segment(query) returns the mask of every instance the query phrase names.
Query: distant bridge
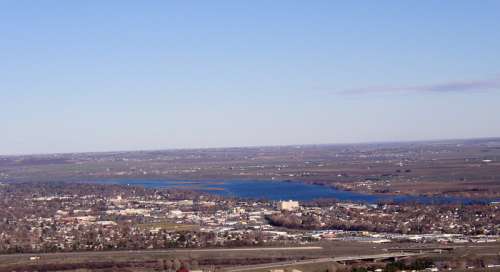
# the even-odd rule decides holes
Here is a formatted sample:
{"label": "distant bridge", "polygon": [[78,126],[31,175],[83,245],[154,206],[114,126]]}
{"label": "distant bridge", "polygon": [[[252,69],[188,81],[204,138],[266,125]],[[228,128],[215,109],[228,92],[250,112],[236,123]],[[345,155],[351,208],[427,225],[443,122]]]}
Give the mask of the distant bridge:
{"label": "distant bridge", "polygon": [[288,261],[265,264],[252,265],[236,267],[228,268],[224,271],[231,272],[239,272],[255,270],[260,269],[271,269],[284,267],[289,266],[303,265],[310,264],[322,263],[335,262],[341,262],[339,263],[354,261],[375,261],[391,259],[397,260],[395,259],[401,258],[420,255],[425,253],[417,253],[407,252],[405,253],[400,252],[396,253],[386,253],[382,254],[362,255],[348,256],[328,258],[321,258],[308,260],[298,261]]}
{"label": "distant bridge", "polygon": [[412,252],[417,253],[432,252],[436,252],[451,251],[457,248],[455,247],[447,246],[449,247],[426,247],[418,248],[414,247],[402,248],[389,248],[385,249],[386,251],[391,252]]}

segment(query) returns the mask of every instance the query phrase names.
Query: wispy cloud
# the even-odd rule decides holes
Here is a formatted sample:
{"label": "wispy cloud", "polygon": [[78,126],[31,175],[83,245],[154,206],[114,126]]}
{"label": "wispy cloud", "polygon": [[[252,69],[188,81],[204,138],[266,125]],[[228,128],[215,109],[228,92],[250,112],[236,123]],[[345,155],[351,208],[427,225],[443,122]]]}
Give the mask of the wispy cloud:
{"label": "wispy cloud", "polygon": [[342,94],[350,94],[354,95],[376,93],[404,93],[417,92],[440,93],[465,92],[475,92],[496,90],[500,90],[500,76],[498,76],[493,78],[480,80],[456,81],[451,81],[431,84],[419,85],[397,86],[375,86],[359,88],[349,89],[341,91]]}

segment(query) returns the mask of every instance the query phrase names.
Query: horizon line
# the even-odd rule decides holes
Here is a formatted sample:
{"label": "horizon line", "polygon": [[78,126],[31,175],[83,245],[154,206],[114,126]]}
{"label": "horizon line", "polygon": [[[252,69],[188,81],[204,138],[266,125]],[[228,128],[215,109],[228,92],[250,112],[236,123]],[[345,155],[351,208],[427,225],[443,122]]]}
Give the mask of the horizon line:
{"label": "horizon line", "polygon": [[343,145],[361,145],[380,144],[403,143],[417,143],[436,142],[455,141],[478,140],[500,140],[500,136],[485,136],[483,137],[448,138],[435,138],[416,140],[400,140],[392,141],[388,140],[372,141],[349,142],[341,143],[310,143],[304,144],[262,145],[223,146],[205,147],[186,147],[172,148],[150,149],[111,150],[97,151],[86,151],[64,152],[59,152],[51,153],[47,152],[33,153],[9,154],[0,154],[0,157],[12,157],[35,156],[61,155],[80,154],[91,154],[122,153],[147,152],[170,151],[177,151],[223,149],[240,149],[261,148],[284,147],[320,146]]}

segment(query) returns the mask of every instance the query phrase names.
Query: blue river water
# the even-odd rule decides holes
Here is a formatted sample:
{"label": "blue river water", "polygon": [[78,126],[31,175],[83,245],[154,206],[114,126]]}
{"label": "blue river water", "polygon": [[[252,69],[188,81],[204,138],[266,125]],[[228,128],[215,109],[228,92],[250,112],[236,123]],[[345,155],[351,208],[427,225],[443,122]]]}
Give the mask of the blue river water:
{"label": "blue river water", "polygon": [[384,201],[430,203],[460,203],[467,204],[488,201],[455,197],[443,196],[411,196],[401,195],[397,196],[381,195],[372,195],[340,190],[331,187],[297,182],[275,181],[244,181],[240,180],[224,181],[173,181],[141,179],[120,179],[116,180],[104,180],[95,182],[102,184],[115,184],[137,186],[143,186],[147,188],[171,188],[201,191],[217,195],[251,199],[280,200],[294,200],[305,201],[317,199],[333,198],[342,201],[360,202],[369,203],[376,203]]}

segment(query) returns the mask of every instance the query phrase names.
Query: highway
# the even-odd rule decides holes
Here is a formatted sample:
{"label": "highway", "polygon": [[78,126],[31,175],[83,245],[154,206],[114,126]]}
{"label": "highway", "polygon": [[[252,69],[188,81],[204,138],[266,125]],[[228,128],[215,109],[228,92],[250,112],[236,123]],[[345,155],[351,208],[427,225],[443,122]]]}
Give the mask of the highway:
{"label": "highway", "polygon": [[220,248],[198,249],[176,249],[154,250],[134,250],[112,251],[100,251],[78,252],[71,252],[49,253],[33,253],[11,254],[4,254],[0,255],[0,260],[3,258],[17,257],[30,256],[40,256],[41,258],[56,255],[61,257],[80,256],[91,256],[95,255],[99,256],[108,255],[121,255],[125,254],[129,255],[146,254],[157,254],[180,253],[210,252],[237,252],[260,251],[294,251],[317,250],[322,250],[324,247],[316,246],[307,246],[303,247],[265,247],[243,248]]}
{"label": "highway", "polygon": [[321,263],[334,262],[352,261],[359,260],[378,259],[382,259],[402,257],[406,257],[420,255],[424,253],[384,253],[386,254],[363,255],[351,256],[347,256],[328,258],[321,258],[308,260],[298,261],[289,261],[264,264],[235,267],[225,269],[226,272],[239,272],[255,270],[260,269],[271,269],[283,267],[287,266],[291,266]]}

